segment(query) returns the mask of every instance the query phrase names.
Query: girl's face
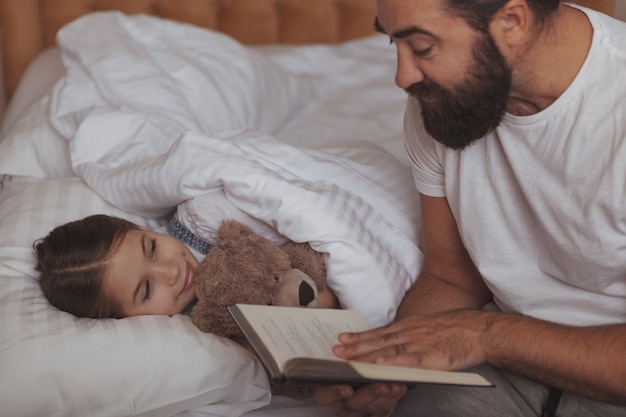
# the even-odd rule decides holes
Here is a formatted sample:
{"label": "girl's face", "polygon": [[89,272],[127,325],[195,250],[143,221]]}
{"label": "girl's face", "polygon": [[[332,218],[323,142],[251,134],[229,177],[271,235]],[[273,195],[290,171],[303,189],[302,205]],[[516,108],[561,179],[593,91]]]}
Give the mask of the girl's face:
{"label": "girl's face", "polygon": [[195,273],[199,263],[186,246],[178,240],[170,236],[157,233],[147,229],[130,230],[122,240],[118,248],[109,260],[107,271],[104,277],[103,285],[106,296],[115,301],[121,308],[123,316],[150,315],[173,315],[181,312],[195,299],[194,288]]}

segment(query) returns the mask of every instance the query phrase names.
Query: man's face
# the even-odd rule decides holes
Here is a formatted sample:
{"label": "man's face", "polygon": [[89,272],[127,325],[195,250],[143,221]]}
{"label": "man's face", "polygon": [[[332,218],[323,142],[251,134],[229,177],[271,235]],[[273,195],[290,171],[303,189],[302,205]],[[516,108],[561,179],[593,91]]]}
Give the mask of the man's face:
{"label": "man's face", "polygon": [[511,87],[511,71],[490,35],[479,32],[467,24],[466,20],[452,14],[444,8],[442,0],[378,0],[378,13],[377,22],[378,30],[388,34],[397,47],[397,66],[396,81],[397,85],[419,100],[426,130],[438,141],[451,148],[462,149],[474,141],[482,137],[498,125],[504,114]]}
{"label": "man's face", "polygon": [[425,129],[435,139],[446,146],[455,149],[462,149],[477,140],[483,137],[499,124],[504,114],[511,87],[511,72],[489,34],[481,34],[475,42],[472,53],[473,61],[466,70],[466,76],[450,91],[428,80],[412,85],[405,90],[419,100]]}

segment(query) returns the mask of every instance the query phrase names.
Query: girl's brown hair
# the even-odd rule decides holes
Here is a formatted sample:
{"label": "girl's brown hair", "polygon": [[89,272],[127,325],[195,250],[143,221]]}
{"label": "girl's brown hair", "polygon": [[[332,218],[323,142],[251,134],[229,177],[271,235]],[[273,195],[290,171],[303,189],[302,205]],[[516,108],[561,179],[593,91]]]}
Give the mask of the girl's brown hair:
{"label": "girl's brown hair", "polygon": [[121,218],[105,215],[93,215],[88,217],[56,227],[44,238],[34,242],[33,249],[36,260],[35,268],[39,274],[39,284],[45,296],[53,306],[79,317],[102,318],[118,318],[122,316],[118,305],[106,297],[102,288],[108,259],[115,251],[128,231],[139,229],[137,225]]}

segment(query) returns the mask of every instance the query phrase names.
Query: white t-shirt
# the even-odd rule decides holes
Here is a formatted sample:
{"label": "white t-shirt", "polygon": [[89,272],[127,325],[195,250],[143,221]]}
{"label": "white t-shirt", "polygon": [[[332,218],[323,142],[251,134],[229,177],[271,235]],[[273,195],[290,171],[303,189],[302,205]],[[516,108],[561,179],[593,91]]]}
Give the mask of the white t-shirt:
{"label": "white t-shirt", "polygon": [[585,325],[626,322],[626,24],[584,8],[594,28],[592,45],[587,59],[574,81],[556,102],[539,113],[524,118],[507,114],[499,126],[486,137],[462,151],[447,149],[426,134],[419,116],[419,104],[409,97],[405,119],[406,146],[411,159],[416,187],[423,194],[447,198],[457,223],[463,242],[501,309],[566,324]]}

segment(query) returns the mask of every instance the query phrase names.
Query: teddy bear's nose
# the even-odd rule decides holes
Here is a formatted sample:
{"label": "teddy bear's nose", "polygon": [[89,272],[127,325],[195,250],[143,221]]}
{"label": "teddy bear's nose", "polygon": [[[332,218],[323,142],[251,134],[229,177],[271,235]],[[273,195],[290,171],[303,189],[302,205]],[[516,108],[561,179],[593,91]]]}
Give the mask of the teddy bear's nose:
{"label": "teddy bear's nose", "polygon": [[315,299],[315,293],[312,287],[306,282],[301,282],[299,289],[299,305],[302,307],[306,307],[311,302]]}

